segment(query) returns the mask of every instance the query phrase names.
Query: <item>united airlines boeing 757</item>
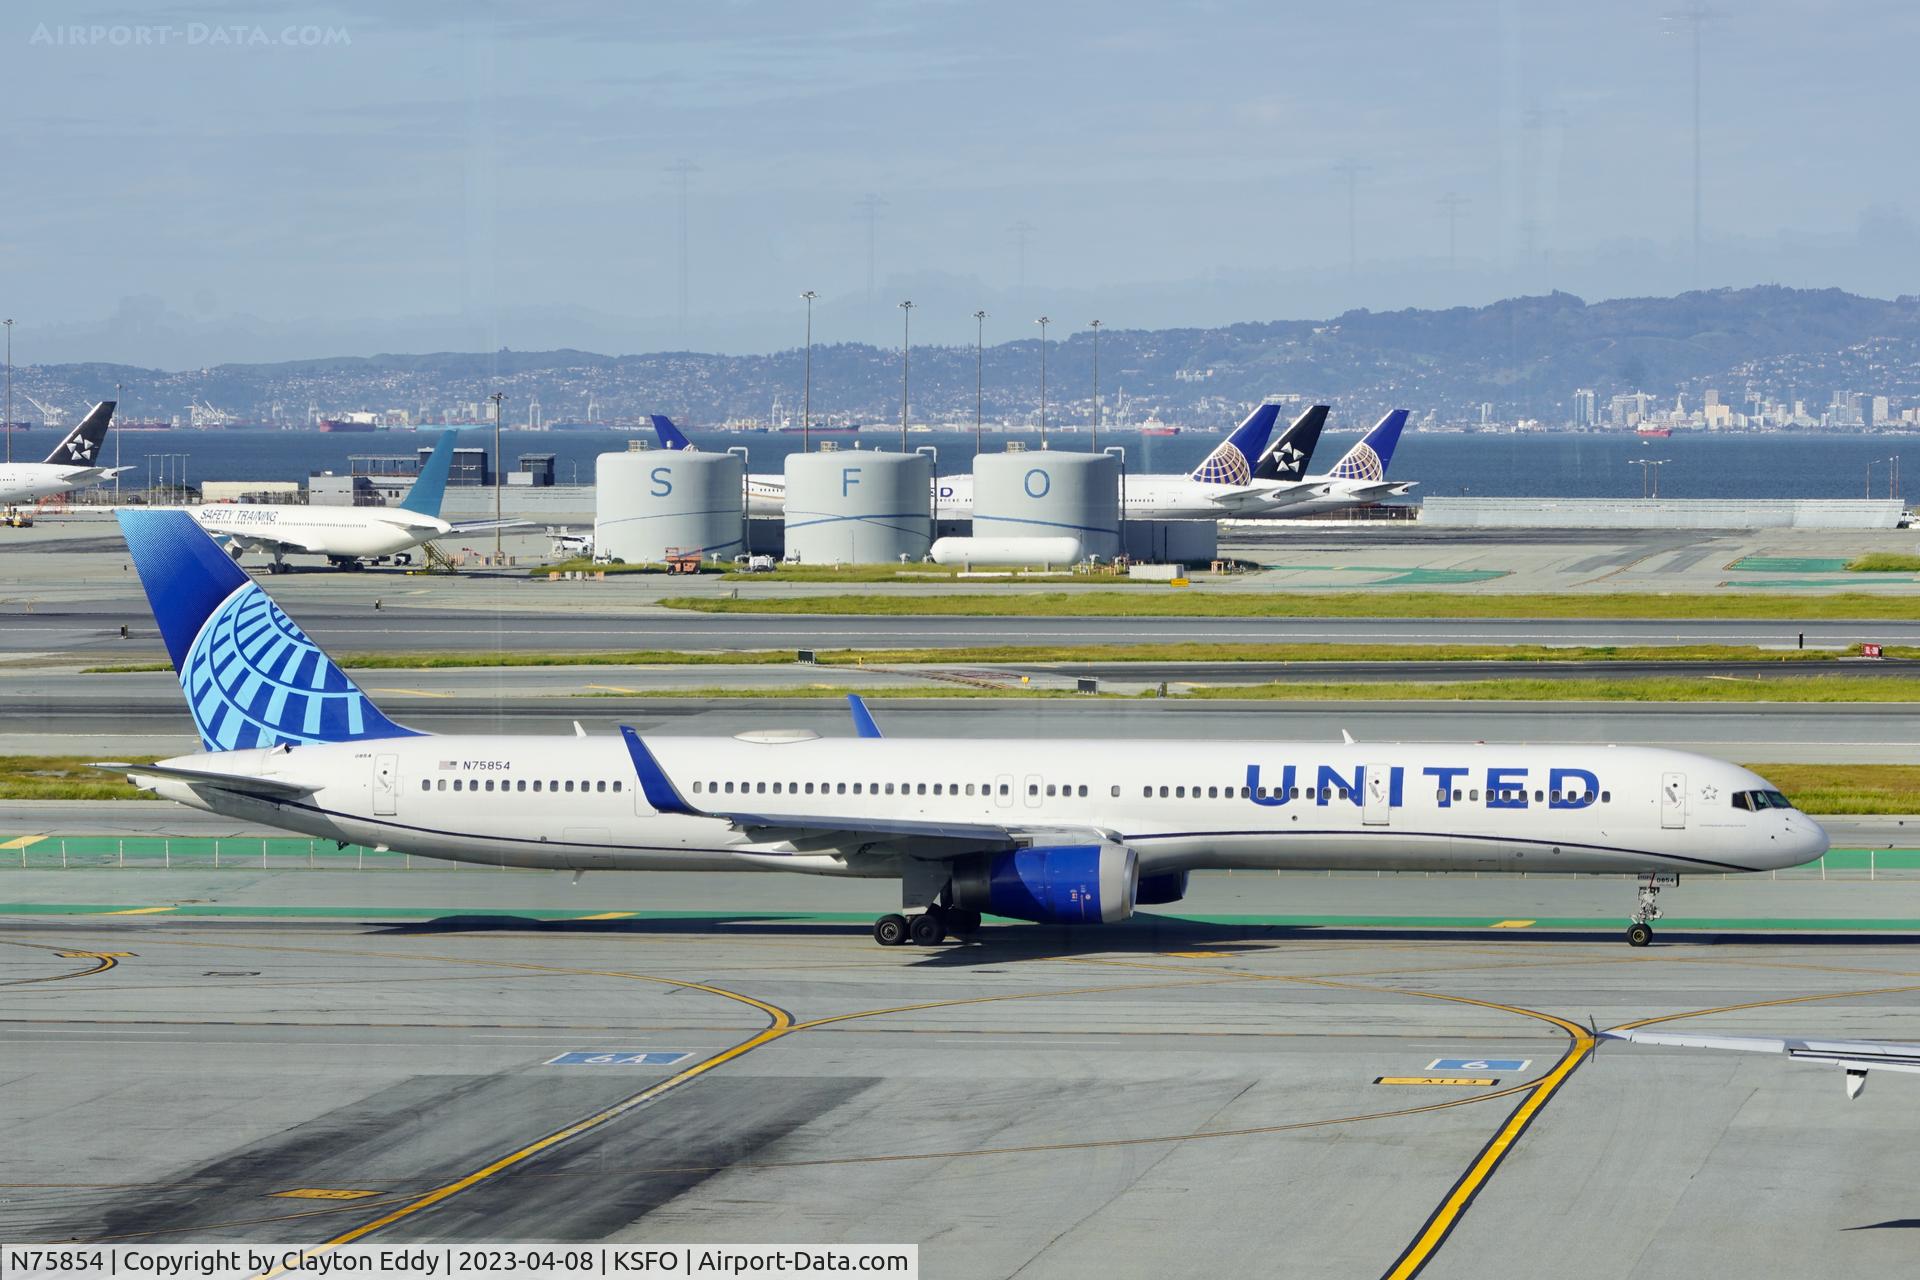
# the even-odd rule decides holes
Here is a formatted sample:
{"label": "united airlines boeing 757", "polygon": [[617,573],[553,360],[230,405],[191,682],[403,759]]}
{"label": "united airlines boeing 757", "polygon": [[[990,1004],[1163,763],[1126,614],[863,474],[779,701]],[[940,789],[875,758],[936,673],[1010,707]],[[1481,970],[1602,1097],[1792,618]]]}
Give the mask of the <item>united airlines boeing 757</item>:
{"label": "united airlines boeing 757", "polygon": [[140,788],[197,808],[324,838],[464,862],[575,870],[767,870],[899,880],[902,909],[875,922],[878,942],[931,944],[978,929],[982,914],[1060,925],[1122,921],[1140,905],[1179,901],[1195,868],[1466,870],[1639,874],[1643,882],[1628,941],[1648,944],[1659,889],[1683,872],[1758,872],[1813,860],[1828,848],[1824,831],[1746,768],[1669,749],[1568,745],[1398,744],[1232,741],[890,739],[856,701],[854,738],[775,729],[723,738],[644,738],[628,727],[615,736],[427,735],[394,723],[182,512],[122,512],[119,519],[205,749],[150,765],[108,764]]}

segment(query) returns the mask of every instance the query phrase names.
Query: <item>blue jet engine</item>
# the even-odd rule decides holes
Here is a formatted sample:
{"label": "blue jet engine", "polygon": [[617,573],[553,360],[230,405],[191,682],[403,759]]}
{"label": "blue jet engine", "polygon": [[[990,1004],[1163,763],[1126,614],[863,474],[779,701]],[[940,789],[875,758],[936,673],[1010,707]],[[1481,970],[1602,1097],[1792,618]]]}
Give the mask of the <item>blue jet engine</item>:
{"label": "blue jet engine", "polygon": [[1139,877],[1137,854],[1125,845],[1103,842],[1078,845],[1027,848],[971,858],[956,864],[952,880],[953,907],[1044,924],[1095,924],[1121,921],[1133,914]]}

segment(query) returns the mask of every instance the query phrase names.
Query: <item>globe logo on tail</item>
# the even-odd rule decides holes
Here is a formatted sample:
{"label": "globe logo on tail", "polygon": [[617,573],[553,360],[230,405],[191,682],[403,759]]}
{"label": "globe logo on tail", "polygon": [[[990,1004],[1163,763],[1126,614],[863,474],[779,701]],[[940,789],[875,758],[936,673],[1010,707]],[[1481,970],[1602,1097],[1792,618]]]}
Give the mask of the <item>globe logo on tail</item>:
{"label": "globe logo on tail", "polygon": [[1193,473],[1193,479],[1203,483],[1230,485],[1247,485],[1252,479],[1252,469],[1248,460],[1237,445],[1229,441],[1221,444]]}
{"label": "globe logo on tail", "polygon": [[370,714],[366,699],[257,584],[249,582],[235,589],[206,620],[189,649],[179,678],[206,749],[221,750],[333,741],[362,736],[379,712]]}
{"label": "globe logo on tail", "polygon": [[1336,464],[1331,473],[1336,478],[1366,481],[1379,481],[1384,479],[1384,467],[1373,447],[1363,441],[1355,445],[1353,449]]}

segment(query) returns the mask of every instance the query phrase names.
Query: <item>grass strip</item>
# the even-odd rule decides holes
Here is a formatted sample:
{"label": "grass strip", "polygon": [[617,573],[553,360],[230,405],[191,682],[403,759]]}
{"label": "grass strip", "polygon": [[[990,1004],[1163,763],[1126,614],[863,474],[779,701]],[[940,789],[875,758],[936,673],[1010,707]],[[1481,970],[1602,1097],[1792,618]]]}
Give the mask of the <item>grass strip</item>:
{"label": "grass strip", "polygon": [[1896,676],[1872,679],[1795,675],[1768,676],[1755,678],[1703,676],[1596,679],[1559,679],[1525,678],[1436,682],[1276,682],[1254,685],[1191,686],[1182,688],[1182,697],[1221,700],[1328,701],[1504,701],[1678,703],[1920,703],[1920,678]]}
{"label": "grass strip", "polygon": [[[155,800],[159,798],[129,786],[122,775],[87,767],[93,756],[0,756],[0,800]],[[150,763],[158,757],[146,755],[125,757],[128,763]]]}
{"label": "grass strip", "polygon": [[1850,572],[1879,573],[1903,573],[1920,572],[1920,555],[1885,552],[1867,554],[1847,563],[1844,568]]}
{"label": "grass strip", "polygon": [[1720,619],[1793,623],[1817,620],[1920,620],[1920,597],[1848,593],[1821,595],[1767,594],[1630,594],[1596,595],[1415,592],[1210,592],[1200,588],[1153,592],[1100,587],[1081,591],[978,594],[848,594],[744,598],[672,597],[659,601],[665,607],[697,612],[849,616],[943,616],[1409,618],[1456,619]]}
{"label": "grass strip", "polygon": [[[1295,663],[1501,661],[1523,663],[1632,661],[1821,663],[1842,656],[1859,657],[1859,644],[1843,649],[1773,649],[1738,645],[1608,646],[1357,644],[1238,644],[1168,643],[1128,645],[983,646],[916,649],[837,649],[816,651],[818,663],[845,665],[901,665],[1131,663]],[[349,654],[339,662],[346,669],[415,669],[595,666],[793,665],[794,650],[722,651],[641,650],[579,653],[475,652]],[[151,673],[172,671],[167,662],[88,666],[81,674]],[[1883,656],[1890,658],[1920,658],[1920,646],[1887,646]]]}

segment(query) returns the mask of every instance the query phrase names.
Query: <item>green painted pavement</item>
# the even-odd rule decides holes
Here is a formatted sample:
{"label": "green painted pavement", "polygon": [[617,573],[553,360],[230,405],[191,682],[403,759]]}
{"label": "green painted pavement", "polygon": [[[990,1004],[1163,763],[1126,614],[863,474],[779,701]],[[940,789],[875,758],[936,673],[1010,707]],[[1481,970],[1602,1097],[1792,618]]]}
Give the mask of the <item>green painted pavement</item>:
{"label": "green painted pavement", "polygon": [[1731,570],[1764,572],[1801,573],[1845,572],[1849,558],[1774,556],[1750,555],[1737,560],[1728,566]]}

